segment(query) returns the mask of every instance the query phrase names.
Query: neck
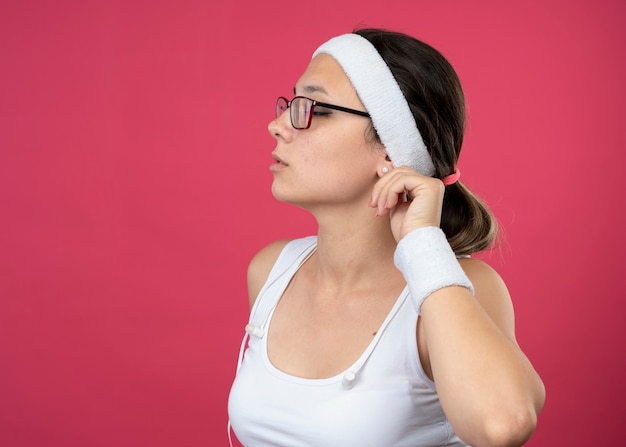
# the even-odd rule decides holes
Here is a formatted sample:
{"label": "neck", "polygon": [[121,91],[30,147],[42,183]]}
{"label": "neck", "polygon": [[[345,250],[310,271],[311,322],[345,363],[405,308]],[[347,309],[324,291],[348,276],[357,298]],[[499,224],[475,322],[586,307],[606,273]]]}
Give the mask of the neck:
{"label": "neck", "polygon": [[378,284],[391,281],[402,280],[400,272],[394,266],[393,259],[396,243],[391,232],[388,216],[375,217],[373,209],[367,207],[363,209],[353,210],[343,208],[340,212],[335,209],[325,213],[314,213],[319,226],[317,251],[313,259],[314,273],[319,281],[339,290]]}

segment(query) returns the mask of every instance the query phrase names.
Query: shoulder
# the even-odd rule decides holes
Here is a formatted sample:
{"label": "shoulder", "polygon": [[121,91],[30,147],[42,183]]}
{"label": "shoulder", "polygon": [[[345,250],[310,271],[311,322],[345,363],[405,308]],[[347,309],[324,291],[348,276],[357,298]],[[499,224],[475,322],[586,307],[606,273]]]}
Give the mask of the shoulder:
{"label": "shoulder", "polygon": [[273,266],[284,247],[291,241],[287,239],[275,241],[267,245],[257,252],[250,262],[248,267],[247,274],[248,294],[251,308],[256,298],[267,279]]}
{"label": "shoulder", "polygon": [[515,322],[513,304],[507,287],[501,276],[489,265],[485,262],[477,259],[469,258],[460,258],[459,262],[468,277],[474,286],[474,297],[494,322],[511,340],[515,341]]}
{"label": "shoulder", "polygon": [[487,263],[481,260],[473,258],[459,258],[459,263],[472,282],[475,288],[480,288],[485,287],[490,288],[497,287],[498,289],[502,288],[506,289],[506,285],[500,275]]}

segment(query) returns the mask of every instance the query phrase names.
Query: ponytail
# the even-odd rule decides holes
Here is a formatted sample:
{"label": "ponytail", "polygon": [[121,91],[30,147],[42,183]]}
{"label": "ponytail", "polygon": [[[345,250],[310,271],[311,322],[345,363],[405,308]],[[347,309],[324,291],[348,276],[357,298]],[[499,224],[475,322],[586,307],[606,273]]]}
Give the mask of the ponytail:
{"label": "ponytail", "polygon": [[483,202],[460,182],[456,183],[446,187],[443,204],[441,226],[453,250],[457,256],[466,256],[490,247],[497,237],[498,227],[496,219]]}

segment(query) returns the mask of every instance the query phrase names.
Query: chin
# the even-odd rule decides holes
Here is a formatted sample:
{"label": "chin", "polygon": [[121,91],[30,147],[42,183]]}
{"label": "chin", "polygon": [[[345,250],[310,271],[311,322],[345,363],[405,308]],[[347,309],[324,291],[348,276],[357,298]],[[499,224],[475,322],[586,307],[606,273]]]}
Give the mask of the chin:
{"label": "chin", "polygon": [[288,203],[292,203],[290,199],[290,194],[287,192],[277,187],[276,182],[272,183],[271,191],[274,198],[279,201],[282,202]]}
{"label": "chin", "polygon": [[278,188],[274,185],[272,185],[272,189],[271,191],[273,196],[277,201],[295,206],[301,208],[308,210],[307,203],[308,203],[302,196],[297,194],[292,191]]}

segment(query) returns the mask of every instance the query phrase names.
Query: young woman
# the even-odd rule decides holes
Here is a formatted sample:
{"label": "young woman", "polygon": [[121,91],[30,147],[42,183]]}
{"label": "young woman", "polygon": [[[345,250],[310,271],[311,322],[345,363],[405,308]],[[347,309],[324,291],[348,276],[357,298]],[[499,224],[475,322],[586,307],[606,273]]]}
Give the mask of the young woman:
{"label": "young woman", "polygon": [[269,132],[275,139],[272,192],[277,199],[309,210],[318,222],[318,236],[272,243],[260,251],[249,264],[248,285],[252,309],[236,378],[229,399],[229,416],[238,439],[246,446],[386,447],[391,446],[521,446],[531,435],[544,400],[543,383],[515,341],[513,308],[505,285],[494,269],[468,256],[489,246],[495,237],[494,219],[481,202],[460,183],[457,162],[462,144],[465,119],[464,97],[456,74],[444,57],[431,47],[407,35],[381,30],[361,30],[331,39],[316,50],[310,64],[295,86],[295,98],[278,98],[276,119],[269,124]]}

